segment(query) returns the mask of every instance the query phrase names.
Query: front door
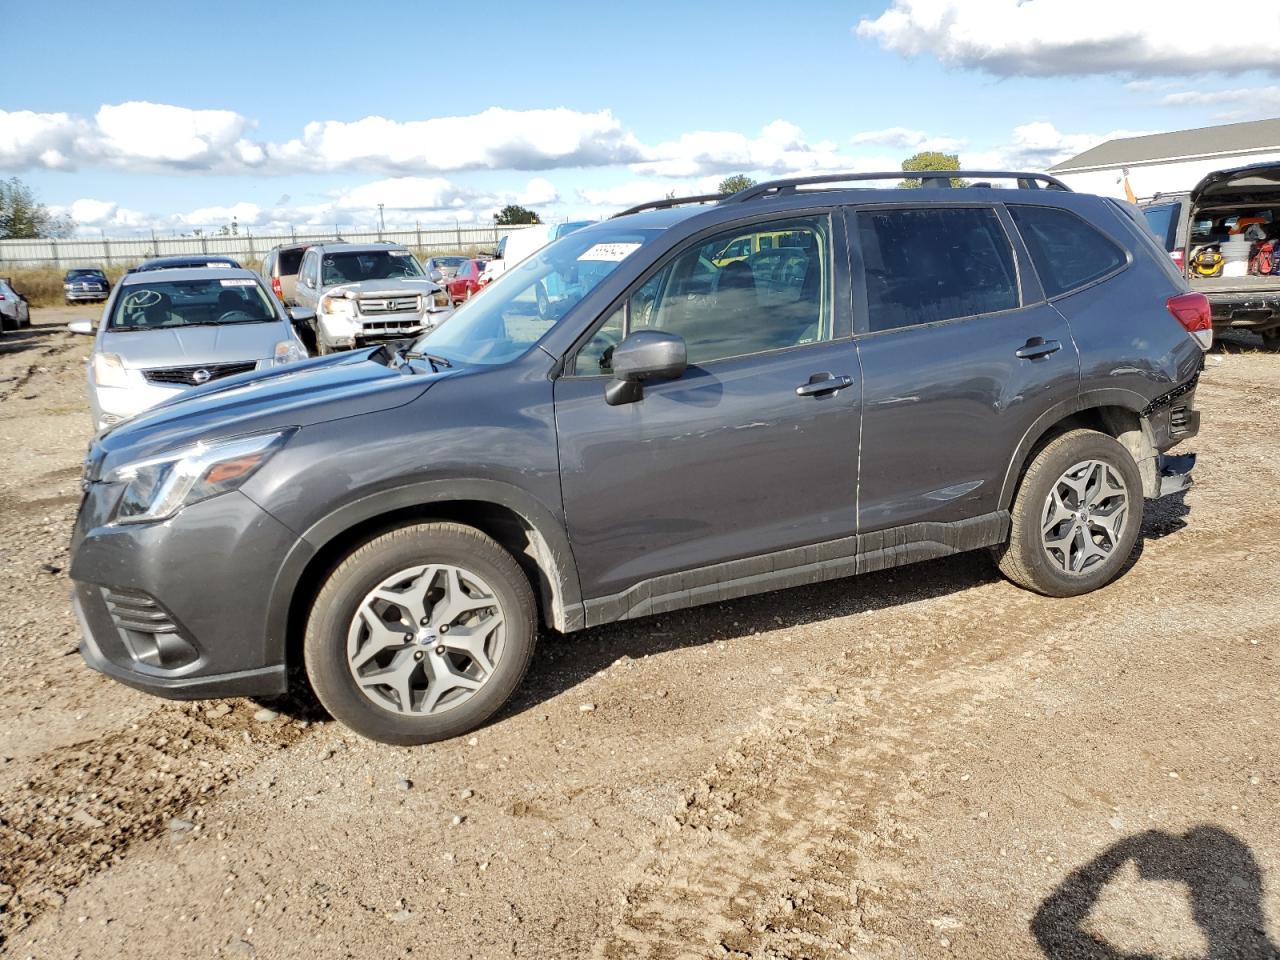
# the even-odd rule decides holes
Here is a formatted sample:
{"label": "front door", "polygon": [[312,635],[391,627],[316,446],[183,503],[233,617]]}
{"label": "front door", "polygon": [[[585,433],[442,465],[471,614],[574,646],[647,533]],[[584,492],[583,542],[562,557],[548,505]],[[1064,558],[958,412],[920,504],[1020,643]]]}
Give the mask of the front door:
{"label": "front door", "polygon": [[[647,601],[691,590],[707,591],[728,580],[768,580],[771,572],[818,560],[817,552],[793,549],[848,537],[848,557],[854,555],[860,378],[852,342],[843,249],[825,214],[769,221],[692,242],[649,275],[576,352],[554,389],[565,514],[585,599],[615,598],[617,603],[588,606],[588,623],[664,606]],[[639,401],[610,407],[604,400],[611,349],[629,330],[661,329],[684,337],[690,364],[684,376],[673,381],[646,384]],[[786,231],[791,245],[716,264],[717,255],[728,243],[754,230]],[[762,558],[715,571],[704,568],[745,558]]]}
{"label": "front door", "polygon": [[[1040,414],[1079,392],[1079,356],[1066,319],[1044,301],[1009,218],[993,206],[872,207],[851,212],[850,235],[857,238],[854,260],[861,260],[856,341],[864,376],[863,441],[860,480],[860,532],[867,533],[916,523],[961,521],[997,512],[1002,483],[1018,443]],[[916,528],[921,539],[937,538],[937,529]]]}

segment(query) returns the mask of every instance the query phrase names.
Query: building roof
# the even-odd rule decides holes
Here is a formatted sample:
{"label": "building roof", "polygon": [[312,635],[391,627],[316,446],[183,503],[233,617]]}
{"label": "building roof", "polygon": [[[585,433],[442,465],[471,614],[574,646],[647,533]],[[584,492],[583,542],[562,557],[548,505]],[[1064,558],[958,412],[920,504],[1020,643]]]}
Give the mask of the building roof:
{"label": "building roof", "polygon": [[1276,118],[1110,140],[1050,168],[1053,173],[1078,173],[1124,166],[1206,159],[1222,156],[1231,157],[1280,152],[1280,118]]}

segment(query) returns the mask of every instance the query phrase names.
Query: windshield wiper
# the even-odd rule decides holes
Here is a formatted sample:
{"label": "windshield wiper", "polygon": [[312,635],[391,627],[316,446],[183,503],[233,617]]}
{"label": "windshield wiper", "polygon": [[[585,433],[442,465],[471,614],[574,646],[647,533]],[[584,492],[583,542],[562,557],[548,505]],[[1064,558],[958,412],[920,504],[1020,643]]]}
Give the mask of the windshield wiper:
{"label": "windshield wiper", "polygon": [[446,358],[429,353],[413,351],[403,354],[406,360],[424,359],[431,365],[434,372],[439,372],[439,368],[450,368],[454,365]]}

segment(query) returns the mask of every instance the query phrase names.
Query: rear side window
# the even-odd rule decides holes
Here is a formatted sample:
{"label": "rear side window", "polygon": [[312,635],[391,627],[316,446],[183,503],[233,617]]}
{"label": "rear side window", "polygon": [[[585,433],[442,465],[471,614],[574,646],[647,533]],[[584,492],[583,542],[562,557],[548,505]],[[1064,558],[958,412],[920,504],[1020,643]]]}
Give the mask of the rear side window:
{"label": "rear side window", "polygon": [[297,249],[295,250],[283,250],[279,252],[278,275],[282,276],[296,274],[298,273],[305,249]]}
{"label": "rear side window", "polygon": [[1174,250],[1176,232],[1176,215],[1180,208],[1180,204],[1174,203],[1144,208],[1143,212],[1147,225],[1166,251]]}
{"label": "rear side window", "polygon": [[1085,221],[1070,212],[1054,207],[1022,205],[1008,205],[1009,210],[1023,237],[1047,297],[1056,297],[1084,286],[1122,267],[1128,261],[1124,250]]}
{"label": "rear side window", "polygon": [[1012,309],[1020,304],[1012,247],[995,211],[990,208],[950,208],[865,210],[856,214],[867,287],[869,330],[881,331]]}

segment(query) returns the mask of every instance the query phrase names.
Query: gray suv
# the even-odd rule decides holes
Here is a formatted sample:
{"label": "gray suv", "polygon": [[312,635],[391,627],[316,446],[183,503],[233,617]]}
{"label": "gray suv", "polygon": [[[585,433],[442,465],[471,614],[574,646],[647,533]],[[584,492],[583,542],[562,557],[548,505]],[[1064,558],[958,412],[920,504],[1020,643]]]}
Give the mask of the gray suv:
{"label": "gray suv", "polygon": [[443,325],[420,337],[199,387],[96,438],[89,452],[70,566],[86,661],[101,672],[162,697],[189,698],[278,695],[298,667],[329,712],[366,737],[408,745],[459,735],[481,724],[507,701],[527,670],[540,626],[564,632],[984,548],[1014,583],[1059,598],[1096,590],[1121,573],[1139,537],[1145,500],[1184,490],[1195,456],[1167,453],[1199,430],[1194,394],[1210,332],[1207,300],[1191,292],[1131,206],[1070,191],[1044,174],[959,173],[1018,181],[1013,189],[951,188],[949,171],[912,190],[849,187],[872,174],[767,182],[730,197],[659,201],[565,236],[514,267]]}

